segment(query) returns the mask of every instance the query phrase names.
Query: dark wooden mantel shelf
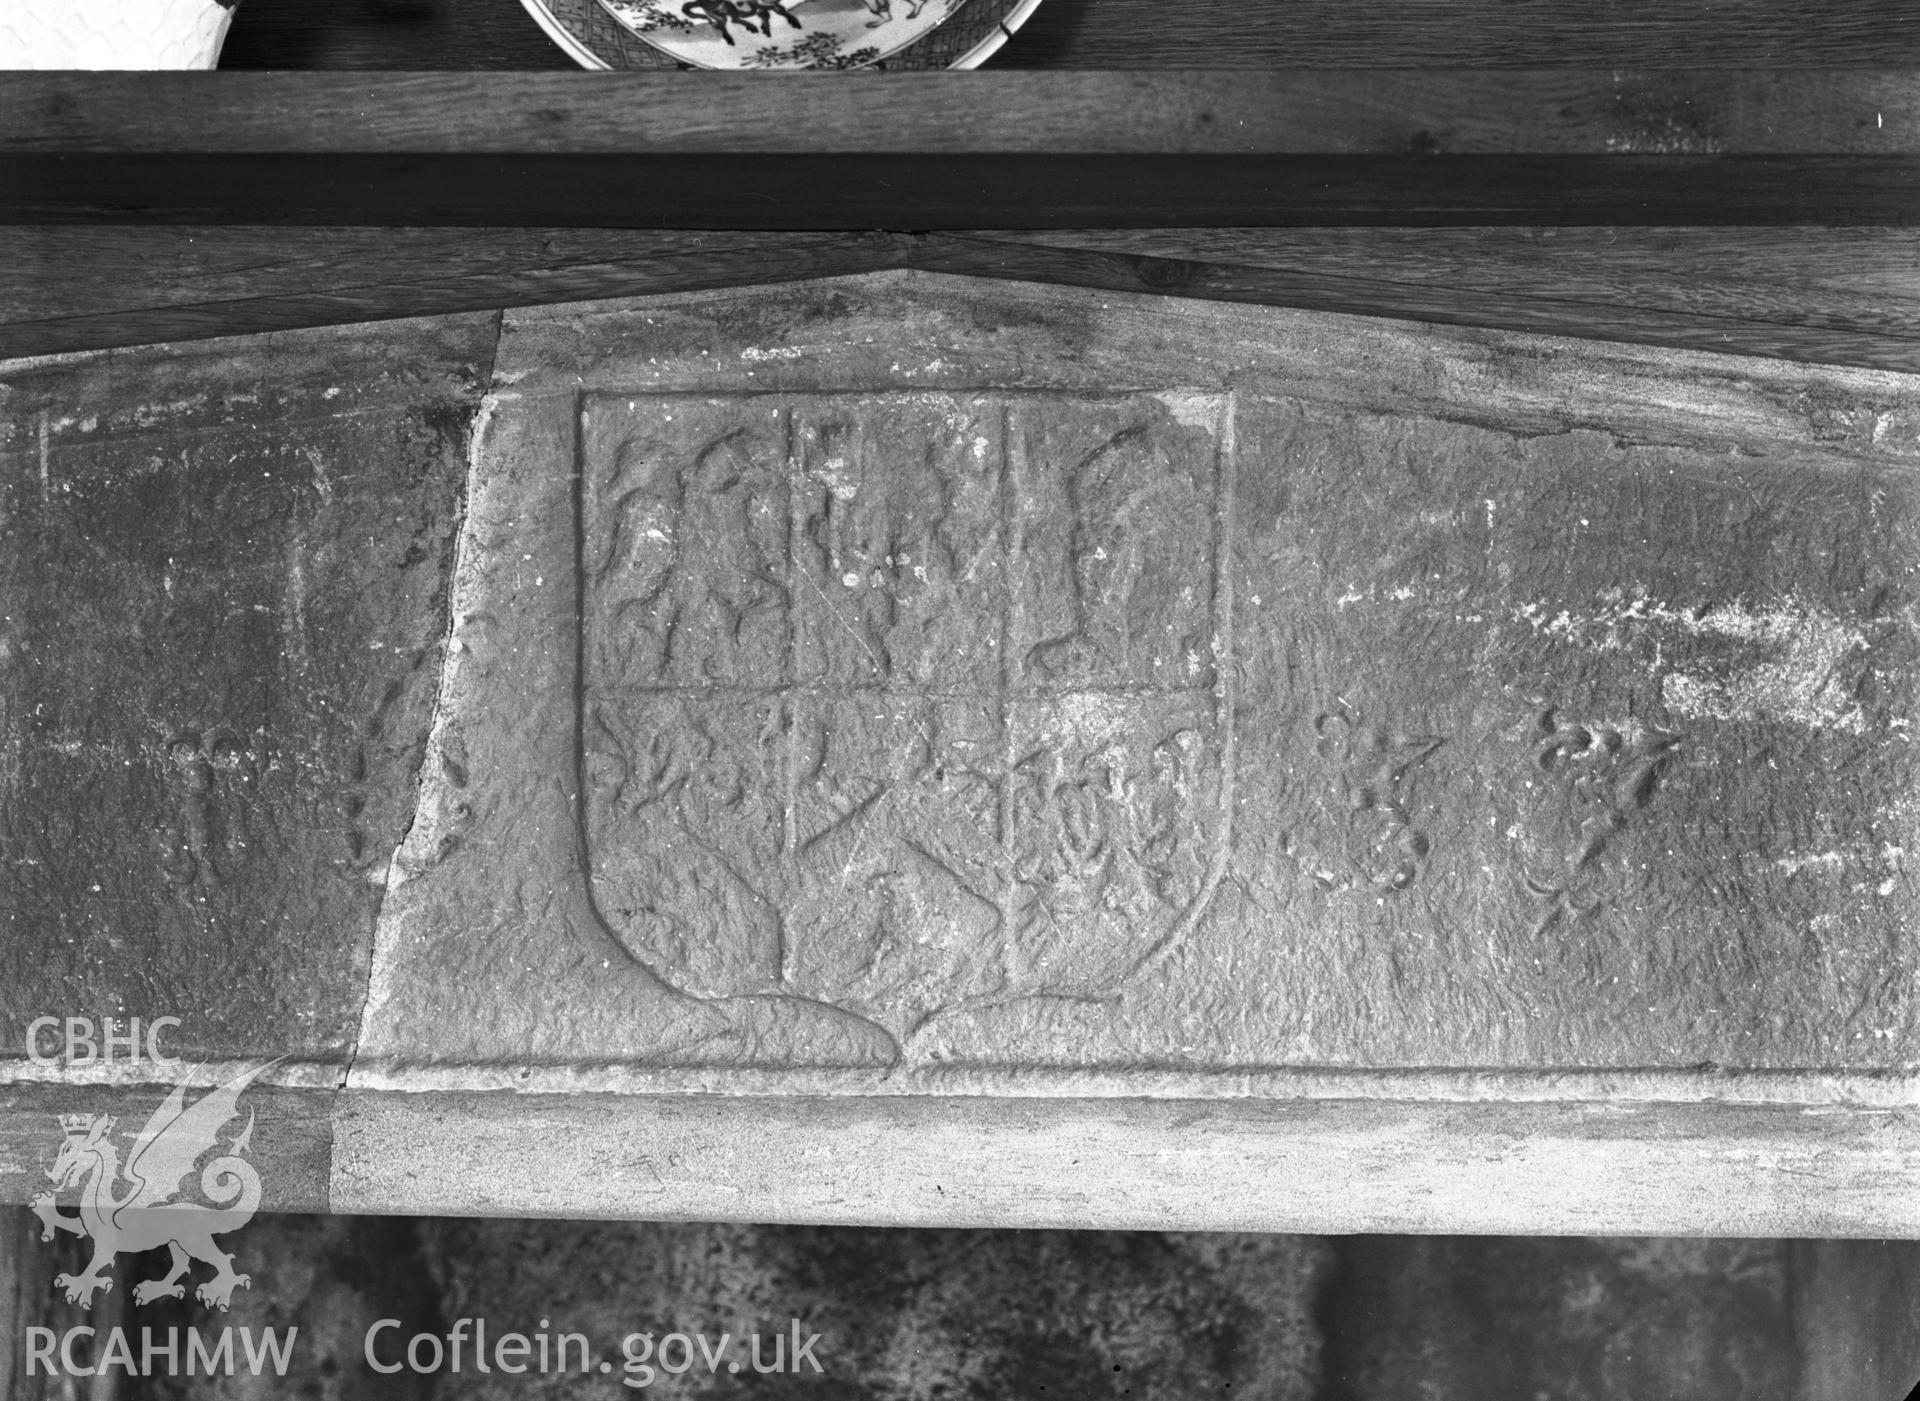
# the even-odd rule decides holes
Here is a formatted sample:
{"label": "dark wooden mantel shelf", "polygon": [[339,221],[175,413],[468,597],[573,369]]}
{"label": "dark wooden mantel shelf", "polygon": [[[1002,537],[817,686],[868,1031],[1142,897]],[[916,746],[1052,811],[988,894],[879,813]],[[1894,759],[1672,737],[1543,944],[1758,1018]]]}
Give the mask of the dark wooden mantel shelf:
{"label": "dark wooden mantel shelf", "polygon": [[779,76],[676,73],[389,72],[29,73],[0,80],[0,357],[900,268],[1365,314],[1897,369],[1920,369],[1920,68],[1909,66],[1620,70],[1610,67],[1064,71]]}
{"label": "dark wooden mantel shelf", "polygon": [[9,223],[367,224],[781,230],[1315,226],[1907,224],[1920,214],[1920,72],[1848,70],[1406,70],[1231,72],[998,72],[833,76],[435,73],[20,74],[0,86],[0,220]]}

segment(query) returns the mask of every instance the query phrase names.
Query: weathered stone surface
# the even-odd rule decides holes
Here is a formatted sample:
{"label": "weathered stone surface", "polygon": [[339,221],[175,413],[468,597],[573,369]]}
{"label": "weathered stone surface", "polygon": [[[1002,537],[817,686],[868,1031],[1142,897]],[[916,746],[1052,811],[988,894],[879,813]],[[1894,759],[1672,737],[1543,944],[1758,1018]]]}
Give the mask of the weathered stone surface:
{"label": "weathered stone surface", "polygon": [[1920,1381],[1920,1245],[1911,1240],[1799,1240],[1788,1243],[1792,1272],[1795,1342],[1801,1358],[1800,1393],[1807,1401],[1846,1401],[1858,1397],[1906,1398]]}
{"label": "weathered stone surface", "polygon": [[[1920,1114],[1832,1100],[1860,1086],[1787,1083],[1774,1104],[1675,1102],[1681,1096],[1753,1097],[1745,1084],[1664,1086],[1631,1076],[1614,1085],[1548,1075],[1491,1077],[1478,1090],[1426,1072],[1384,1085],[1367,1075],[1158,1076],[1147,1070],[1076,1078],[998,1073],[876,1077],[797,1069],[665,1077],[656,1093],[522,1093],[348,1089],[334,1117],[331,1209],[367,1213],[766,1221],[934,1226],[1399,1233],[1892,1236],[1920,1239]],[[574,1083],[595,1087],[595,1066],[572,1068]]]}
{"label": "weathered stone surface", "polygon": [[[233,1376],[156,1375],[137,1383],[142,1401],[252,1401],[293,1395],[311,1401],[413,1401],[459,1393],[452,1380],[412,1372],[377,1374],[365,1363],[365,1333],[381,1318],[397,1319],[399,1333],[382,1333],[383,1339],[445,1332],[429,1262],[421,1257],[413,1222],[361,1217],[263,1214],[231,1239],[252,1279],[247,1289],[235,1290],[229,1307],[221,1311],[192,1299],[160,1299],[130,1312],[136,1354],[141,1326],[152,1328],[159,1339],[170,1326],[214,1340],[223,1328],[246,1329],[258,1340],[269,1329],[282,1340],[296,1329],[284,1374],[252,1375],[239,1342],[240,1360]],[[164,1359],[153,1370],[164,1373]]]}
{"label": "weathered stone surface", "polygon": [[[131,1168],[132,1146],[169,1097],[171,1085],[150,1083],[122,1084],[24,1083],[0,1087],[0,1202],[27,1203],[57,1188],[47,1175],[59,1158],[66,1137],[61,1121],[64,1116],[110,1116],[109,1141],[121,1166]],[[260,1210],[268,1213],[325,1210],[330,1202],[333,1147],[333,1093],[325,1090],[255,1084],[240,1103],[245,1118],[223,1127],[221,1142],[231,1142],[251,1124],[247,1150],[260,1178]],[[59,1184],[56,1204],[71,1216],[89,1191],[97,1186],[109,1200],[126,1199],[133,1190],[130,1175]],[[189,1084],[189,1099],[197,1101],[215,1077],[203,1071],[181,1075]],[[179,1190],[193,1197],[199,1177],[196,1172]]]}
{"label": "weathered stone surface", "polygon": [[[1916,1231],[1912,717],[1920,386],[1908,378],[943,279],[890,277],[509,315],[487,395],[493,326],[473,319],[7,368],[5,487],[1,1006],[11,1079],[33,1015],[183,1016],[169,1048],[193,1057],[354,1061],[339,1101],[290,1099],[279,1206],[975,1224],[1760,1233]],[[28,1195],[58,1110],[146,1104],[141,1085],[79,1101],[11,1098],[0,1196]],[[332,1063],[272,1073],[333,1087]]]}
{"label": "weathered stone surface", "polygon": [[23,1207],[0,1208],[0,1314],[4,1314],[7,1326],[0,1333],[0,1364],[8,1381],[7,1401],[65,1401],[65,1378],[50,1378],[41,1373],[28,1378],[26,1351],[29,1327],[51,1328],[58,1334],[90,1323],[90,1311],[72,1303],[48,1286],[57,1273],[83,1271],[88,1253],[85,1241],[64,1236],[44,1242],[41,1222]]}
{"label": "weathered stone surface", "polygon": [[190,1059],[265,1056],[343,1060],[350,1050],[363,999],[374,919],[392,850],[406,829],[439,660],[470,419],[493,350],[491,318],[468,317],[0,366],[0,1057],[22,1058],[27,1024],[38,1016],[180,1018],[162,1048]]}
{"label": "weathered stone surface", "polygon": [[[1376,1397],[1418,1396],[1436,1401],[1596,1401],[1616,1397],[1685,1397],[1690,1401],[1799,1396],[1793,1286],[1787,1242],[1653,1239],[1551,1239],[1355,1237],[1341,1242],[1324,1317],[1327,1401],[1369,1401]],[[1860,1398],[1899,1393],[1855,1390]]]}
{"label": "weathered stone surface", "polygon": [[[487,1317],[495,1334],[508,1328],[583,1333],[593,1358],[614,1360],[616,1374],[679,1394],[726,1395],[745,1380],[699,1359],[685,1376],[623,1371],[622,1340],[631,1334],[705,1333],[710,1349],[731,1336],[730,1358],[751,1378],[751,1336],[760,1333],[763,1365],[773,1360],[773,1335],[801,1324],[801,1337],[819,1335],[811,1355],[821,1365],[754,1384],[812,1394],[873,1397],[1171,1397],[1246,1394],[1286,1401],[1319,1396],[1320,1340],[1312,1312],[1333,1251],[1325,1238],[1169,1235],[1154,1233],[897,1231],[695,1224],[443,1221],[422,1224],[447,1317]],[[529,1378],[466,1377],[460,1394],[489,1399],[523,1392]]]}
{"label": "weathered stone surface", "polygon": [[377,1085],[414,1060],[539,1065],[893,1067],[895,1089],[953,1072],[1212,1072],[1304,1067],[1875,1069],[1915,1064],[1912,750],[1920,387],[1901,377],[895,275],[509,317],[472,486],[450,656],[415,825],[383,916],[361,1067]]}
{"label": "weathered stone surface", "polygon": [[[892,1398],[1186,1397],[1213,1394],[1390,1401],[1409,1396],[1524,1401],[1645,1401],[1650,1397],[1787,1401],[1899,1401],[1920,1369],[1913,1319],[1913,1244],[1882,1241],[1334,1237],[1142,1232],[893,1230],[675,1223],[270,1216],[259,1217],[232,1241],[253,1279],[224,1312],[190,1299],[127,1307],[123,1294],[105,1295],[91,1325],[127,1328],[137,1357],[140,1327],[164,1330],[299,1329],[283,1376],[167,1376],[164,1361],[125,1389],[137,1398],[295,1395],[320,1398],[543,1395],[581,1392],[579,1344],[568,1343],[568,1377],[551,1372],[559,1336],[580,1334],[601,1388],[631,1376],[644,1394],[738,1395],[759,1333],[763,1366],[797,1319],[818,1363],[764,1385],[808,1394]],[[0,1210],[0,1351],[21,1401],[65,1394],[64,1378],[25,1377],[17,1355],[28,1325],[64,1330],[90,1319],[44,1285],[59,1268],[79,1269],[82,1242],[43,1245],[31,1214]],[[381,1318],[398,1322],[376,1336],[376,1355],[398,1361],[412,1336],[462,1334],[460,1372],[374,1374],[363,1357],[367,1330]],[[509,1374],[476,1370],[473,1339],[482,1320],[490,1349],[505,1333],[548,1334],[550,1371]],[[707,1337],[679,1376],[657,1366],[659,1344],[672,1332]],[[622,1343],[636,1333],[651,1339],[650,1371],[625,1372]]]}

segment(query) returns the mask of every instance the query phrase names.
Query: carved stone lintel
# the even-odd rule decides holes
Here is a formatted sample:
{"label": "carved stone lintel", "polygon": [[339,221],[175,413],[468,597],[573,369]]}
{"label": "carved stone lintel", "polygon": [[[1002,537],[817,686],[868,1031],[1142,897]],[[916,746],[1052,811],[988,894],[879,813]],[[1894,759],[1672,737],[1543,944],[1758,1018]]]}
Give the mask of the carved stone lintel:
{"label": "carved stone lintel", "polygon": [[1914,685],[1913,531],[1906,496],[1905,381],[1599,349],[1548,362],[1522,338],[1491,362],[1472,338],[1274,313],[885,277],[516,317],[476,461],[451,656],[417,824],[388,897],[367,1025],[369,1055],[402,1058],[426,1036],[455,1060],[602,1061],[657,1070],[793,1065],[1021,1075],[1168,1066],[1200,1074],[1322,1066],[1682,1067],[1902,1066],[1917,1053],[1907,852],[1920,840],[1908,735]]}

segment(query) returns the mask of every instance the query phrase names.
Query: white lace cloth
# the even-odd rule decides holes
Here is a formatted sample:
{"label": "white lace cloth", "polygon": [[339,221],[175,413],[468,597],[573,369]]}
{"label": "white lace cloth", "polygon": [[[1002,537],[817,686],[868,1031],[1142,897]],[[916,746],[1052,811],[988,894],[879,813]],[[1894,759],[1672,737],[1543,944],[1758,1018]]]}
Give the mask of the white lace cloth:
{"label": "white lace cloth", "polygon": [[213,69],[234,10],[213,0],[0,0],[0,69]]}

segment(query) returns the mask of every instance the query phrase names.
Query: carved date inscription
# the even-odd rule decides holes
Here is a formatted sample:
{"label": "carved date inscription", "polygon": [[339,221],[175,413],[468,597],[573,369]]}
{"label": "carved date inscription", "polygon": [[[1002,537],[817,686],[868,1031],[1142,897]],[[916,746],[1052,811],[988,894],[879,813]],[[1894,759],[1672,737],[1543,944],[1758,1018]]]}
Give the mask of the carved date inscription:
{"label": "carved date inscription", "polygon": [[832,1003],[907,1035],[945,1011],[1029,998],[1105,999],[1176,945],[1204,911],[1225,867],[1231,775],[1231,608],[1218,557],[1233,486],[1221,398],[1179,393],[1078,397],[988,391],[781,396],[593,398],[585,408],[581,511],[583,812],[593,897],[610,930],[660,975],[699,996],[786,995]]}
{"label": "carved date inscription", "polygon": [[1601,909],[1604,857],[1615,839],[1653,798],[1680,745],[1682,736],[1635,725],[1625,730],[1604,723],[1582,724],[1547,706],[1536,715],[1532,758],[1540,774],[1539,797],[1516,834],[1522,853],[1531,862],[1523,872],[1524,884],[1540,906],[1533,933],[1540,934],[1561,922],[1589,917]]}

